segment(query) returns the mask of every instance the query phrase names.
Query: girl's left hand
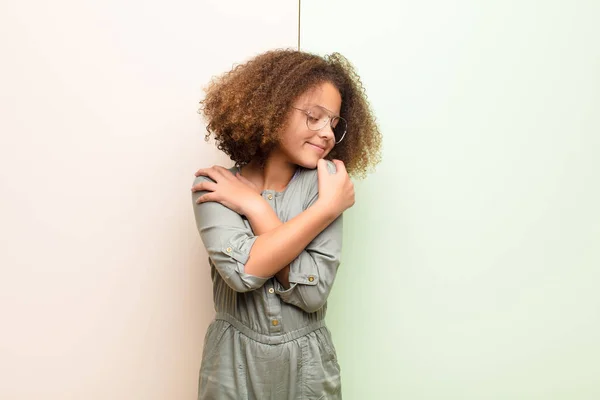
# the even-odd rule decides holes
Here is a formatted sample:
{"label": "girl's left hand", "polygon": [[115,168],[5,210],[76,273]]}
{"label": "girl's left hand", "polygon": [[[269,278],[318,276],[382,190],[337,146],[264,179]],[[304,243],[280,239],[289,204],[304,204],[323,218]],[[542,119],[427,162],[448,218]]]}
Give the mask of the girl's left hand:
{"label": "girl's left hand", "polygon": [[263,200],[257,187],[245,178],[238,174],[235,175],[225,168],[220,166],[213,166],[213,167],[198,170],[195,174],[197,176],[207,176],[215,182],[206,181],[198,183],[192,187],[192,192],[201,191],[206,191],[210,192],[198,197],[197,204],[211,201],[218,202],[241,215],[245,215],[250,210],[255,209],[256,205]]}

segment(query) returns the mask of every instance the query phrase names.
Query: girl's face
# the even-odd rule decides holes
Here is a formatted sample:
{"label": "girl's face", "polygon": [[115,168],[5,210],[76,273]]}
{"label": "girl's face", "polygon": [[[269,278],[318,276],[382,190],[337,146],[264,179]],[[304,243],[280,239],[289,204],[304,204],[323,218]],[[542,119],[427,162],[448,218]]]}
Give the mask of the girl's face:
{"label": "girl's face", "polygon": [[[339,91],[330,82],[325,82],[299,97],[289,112],[288,121],[281,135],[278,149],[288,162],[310,169],[316,168],[318,160],[325,157],[333,148],[335,144],[335,137],[329,122],[323,128],[317,131],[309,129],[306,118],[311,118],[309,125],[313,126],[319,117],[324,121],[329,116],[339,116],[342,100]],[[303,111],[313,110],[309,116]]]}

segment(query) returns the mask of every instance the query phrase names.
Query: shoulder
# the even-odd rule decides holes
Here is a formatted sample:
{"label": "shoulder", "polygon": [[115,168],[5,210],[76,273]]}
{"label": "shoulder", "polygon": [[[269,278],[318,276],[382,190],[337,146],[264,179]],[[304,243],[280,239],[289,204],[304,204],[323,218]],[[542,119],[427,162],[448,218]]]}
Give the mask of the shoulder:
{"label": "shoulder", "polygon": [[[195,185],[199,183],[208,181],[210,182],[214,182],[212,179],[206,176],[196,176],[194,180],[192,185]],[[234,174],[238,171],[236,167],[234,166],[235,167],[225,168],[228,170],[233,174]]]}
{"label": "shoulder", "polygon": [[[318,183],[318,168],[310,169],[299,167],[300,169],[299,176],[305,181],[314,185]],[[327,164],[327,168],[330,174],[334,174],[337,170],[335,164],[329,160],[325,160]]]}
{"label": "shoulder", "polygon": [[[221,206],[226,209],[226,207],[217,202],[207,202],[199,204],[196,204],[196,200],[201,196],[209,192],[202,190],[203,191],[197,190],[192,192],[192,199],[195,205],[195,209],[204,208],[215,208],[215,205]],[[199,184],[203,182],[216,182],[208,176],[201,175],[194,178],[192,185],[192,188]],[[237,168],[233,167],[231,168],[227,168],[230,172],[235,173]]]}
{"label": "shoulder", "polygon": [[[300,167],[297,178],[298,179],[301,190],[304,194],[307,201],[307,205],[315,201],[318,194],[318,169],[309,169]],[[337,171],[336,167],[334,163],[326,159],[327,165],[327,169],[331,175]]]}
{"label": "shoulder", "polygon": [[199,183],[207,181],[213,181],[209,178],[204,176],[198,176],[194,178],[193,185],[199,184]]}

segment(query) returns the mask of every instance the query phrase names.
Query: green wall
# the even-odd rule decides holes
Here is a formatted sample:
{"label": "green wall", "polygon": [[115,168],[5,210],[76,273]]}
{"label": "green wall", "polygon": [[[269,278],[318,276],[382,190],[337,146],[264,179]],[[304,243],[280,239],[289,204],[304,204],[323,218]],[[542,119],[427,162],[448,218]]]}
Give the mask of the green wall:
{"label": "green wall", "polygon": [[600,121],[600,1],[428,1],[420,2],[305,0],[301,4],[301,49],[322,53],[341,51],[355,64],[363,80],[384,135],[383,162],[368,179],[357,183],[357,203],[346,213],[343,263],[329,303],[329,321],[343,371],[344,399],[600,399]]}

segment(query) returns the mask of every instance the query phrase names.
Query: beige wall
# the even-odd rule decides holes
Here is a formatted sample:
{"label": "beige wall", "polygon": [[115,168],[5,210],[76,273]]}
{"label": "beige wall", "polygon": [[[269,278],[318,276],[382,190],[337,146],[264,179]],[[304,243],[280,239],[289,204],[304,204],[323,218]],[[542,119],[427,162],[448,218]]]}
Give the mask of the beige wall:
{"label": "beige wall", "polygon": [[84,2],[63,0],[51,1],[5,1],[0,6],[0,135],[0,399],[194,399],[204,331],[213,314],[208,264],[193,221],[189,190],[196,168],[228,161],[203,141],[203,126],[196,110],[202,86],[210,76],[229,68],[235,62],[272,47],[294,47],[297,41],[297,2],[270,0],[252,1],[202,1],[182,0],[171,2],[127,1]]}

